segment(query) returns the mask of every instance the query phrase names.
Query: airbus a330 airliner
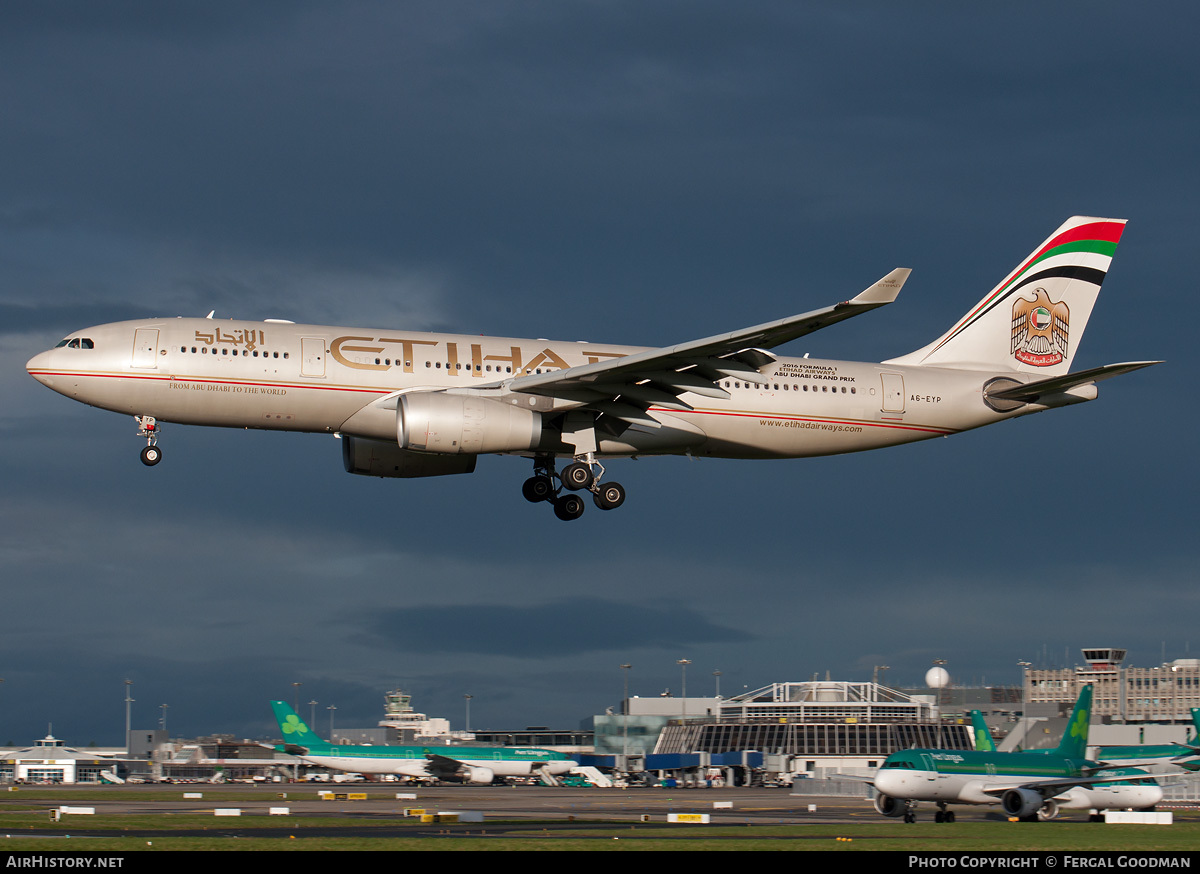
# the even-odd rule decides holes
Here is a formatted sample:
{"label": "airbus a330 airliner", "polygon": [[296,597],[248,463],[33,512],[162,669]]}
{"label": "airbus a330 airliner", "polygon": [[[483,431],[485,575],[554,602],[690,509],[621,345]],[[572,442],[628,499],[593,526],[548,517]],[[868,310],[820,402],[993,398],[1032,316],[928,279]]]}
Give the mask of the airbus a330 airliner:
{"label": "airbus a330 airliner", "polygon": [[910,270],[896,269],[847,302],[725,334],[660,348],[304,325],[275,320],[256,322],[188,318],[144,319],[78,330],[27,363],[29,374],[57,392],[96,407],[133,415],[146,442],[140,458],[147,466],[159,463],[161,422],[330,433],[341,436],[345,469],[356,474],[399,478],[471,473],[480,454],[513,454],[533,459],[534,474],[522,487],[528,501],[551,503],[560,519],[577,519],[586,507],[579,493],[590,490],[597,507],[613,510],[626,500],[623,486],[602,480],[604,458],[675,454],[723,458],[791,458],[855,452],[949,435],[1029,413],[1094,399],[1100,381],[1158,362],[1127,362],[1071,373],[1070,366],[1126,221],[1073,216],[939,338],[921,350],[879,363],[780,357],[770,350],[798,337],[894,301]]}

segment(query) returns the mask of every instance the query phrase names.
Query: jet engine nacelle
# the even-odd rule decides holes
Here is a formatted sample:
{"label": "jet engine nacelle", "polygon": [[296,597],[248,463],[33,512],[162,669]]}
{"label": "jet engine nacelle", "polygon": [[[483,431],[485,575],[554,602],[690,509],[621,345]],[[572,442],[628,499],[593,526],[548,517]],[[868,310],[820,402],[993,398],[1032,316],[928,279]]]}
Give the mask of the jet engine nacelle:
{"label": "jet engine nacelle", "polygon": [[1024,819],[1035,815],[1046,801],[1042,795],[1035,791],[1027,789],[1014,788],[1006,791],[1001,798],[1002,808],[1007,815]]}
{"label": "jet engine nacelle", "polygon": [[344,435],[342,439],[344,469],[349,473],[371,476],[409,478],[472,473],[476,467],[477,456],[455,456],[433,455],[408,451],[389,441],[382,441]]}
{"label": "jet engine nacelle", "polygon": [[493,782],[494,776],[492,769],[484,767],[472,766],[466,769],[465,779],[468,783],[489,784]]}
{"label": "jet engine nacelle", "polygon": [[874,800],[874,805],[877,812],[888,817],[900,817],[904,815],[906,808],[905,802],[895,798],[878,792]]}
{"label": "jet engine nacelle", "polygon": [[401,396],[398,406],[397,428],[398,444],[402,449],[453,455],[536,450],[542,435],[542,414],[521,405],[470,395],[456,395],[443,392],[416,392]]}

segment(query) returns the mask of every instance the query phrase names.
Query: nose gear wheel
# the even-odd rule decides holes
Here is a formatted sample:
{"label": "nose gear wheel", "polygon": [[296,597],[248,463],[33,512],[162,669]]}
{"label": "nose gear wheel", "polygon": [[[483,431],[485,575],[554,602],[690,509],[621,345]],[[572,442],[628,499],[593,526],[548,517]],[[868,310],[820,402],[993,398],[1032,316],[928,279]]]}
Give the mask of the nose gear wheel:
{"label": "nose gear wheel", "polygon": [[157,446],[157,442],[159,430],[156,419],[151,416],[136,416],[135,419],[139,425],[138,436],[146,438],[147,444],[140,454],[140,459],[145,466],[152,466],[158,464],[162,457],[162,452]]}

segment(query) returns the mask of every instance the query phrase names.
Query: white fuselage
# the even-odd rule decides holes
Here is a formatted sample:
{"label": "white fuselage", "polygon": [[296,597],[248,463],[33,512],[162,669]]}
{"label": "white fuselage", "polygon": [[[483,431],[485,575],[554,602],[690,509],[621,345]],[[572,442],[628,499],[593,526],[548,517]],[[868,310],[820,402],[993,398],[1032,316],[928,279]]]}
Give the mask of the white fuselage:
{"label": "white fuselage", "polygon": [[[370,756],[305,754],[297,757],[309,763],[334,770],[365,774],[393,774],[421,778],[434,776],[429,767],[428,762],[424,757]],[[533,775],[541,771],[556,775],[568,773],[572,768],[577,767],[577,762],[565,759],[541,760],[484,759],[462,758],[455,760],[468,767],[485,770],[498,777],[521,777]]]}
{"label": "white fuselage", "polygon": [[[639,347],[258,322],[178,318],[115,323],[73,332],[72,338],[85,341],[40,353],[27,364],[32,376],[63,395],[109,410],[186,424],[351,434],[358,437],[396,441],[396,393],[474,388],[505,402],[513,396],[505,382],[525,374],[542,373],[633,354]],[[996,373],[801,358],[780,358],[762,370],[765,385],[728,377],[719,382],[728,399],[688,393],[679,398],[694,409],[650,408],[661,427],[632,426],[618,436],[604,436],[598,447],[600,456],[683,453],[730,458],[786,458],[854,452],[952,434],[1044,408],[1030,403],[1012,412],[996,412],[984,402],[982,388]],[[522,395],[522,401],[545,415],[569,410],[576,404],[560,398]],[[570,455],[569,449],[549,435],[537,451]],[[1028,377],[1004,373],[1019,383]]]}
{"label": "white fuselage", "polygon": [[[899,799],[967,804],[999,804],[1001,798],[994,793],[997,787],[1012,787],[1047,780],[1047,773],[1006,774],[1002,777],[979,774],[946,774],[934,770],[880,769],[873,782],[878,792]],[[1062,808],[1077,809],[1099,809],[1150,808],[1163,798],[1163,790],[1154,783],[1110,783],[1072,787],[1050,797]]]}

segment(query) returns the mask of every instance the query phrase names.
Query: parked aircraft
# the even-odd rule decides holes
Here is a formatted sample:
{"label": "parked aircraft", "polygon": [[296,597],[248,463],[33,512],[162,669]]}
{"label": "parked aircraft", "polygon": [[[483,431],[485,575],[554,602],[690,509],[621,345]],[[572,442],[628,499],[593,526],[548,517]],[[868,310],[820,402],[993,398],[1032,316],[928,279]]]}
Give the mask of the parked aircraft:
{"label": "parked aircraft", "polygon": [[[1196,732],[1184,743],[1145,745],[1121,745],[1095,746],[1092,750],[1095,759],[1106,765],[1118,765],[1142,767],[1157,765],[1168,765],[1194,771],[1200,770],[1200,748],[1197,744],[1197,739],[1200,735],[1200,708],[1192,708],[1191,713]],[[997,748],[981,712],[973,709],[971,715],[976,751],[996,752]],[[1053,754],[1055,750],[1030,750],[1026,752]]]}
{"label": "parked aircraft", "polygon": [[1142,766],[1157,764],[1167,764],[1193,771],[1200,771],[1200,708],[1191,708],[1191,714],[1195,731],[1188,740],[1182,743],[1147,745],[1100,746],[1095,749],[1095,756],[1106,762]]}
{"label": "parked aircraft", "polygon": [[910,271],[897,268],[849,301],[749,328],[660,348],[304,325],[276,320],[263,322],[157,318],[106,324],[74,332],[27,363],[28,373],[53,390],[87,404],[134,416],[146,445],[140,456],[147,466],[160,463],[162,422],[329,433],[342,437],[344,467],[353,474],[403,478],[471,473],[480,454],[511,454],[532,458],[534,473],[522,486],[527,500],[550,503],[561,520],[577,519],[586,507],[579,493],[591,491],[595,505],[608,511],[623,504],[627,491],[617,482],[603,482],[603,458],[672,454],[726,458],[796,458],[862,451],[959,433],[1010,418],[1094,399],[1099,381],[1158,362],[1117,363],[1070,374],[1069,369],[1126,221],[1076,216],[1068,220],[936,341],[910,354],[876,363],[780,357],[769,349],[894,301]]}
{"label": "parked aircraft", "polygon": [[553,775],[564,774],[577,766],[577,762],[553,750],[523,747],[448,746],[335,745],[321,739],[304,723],[286,702],[273,700],[271,704],[285,742],[274,749],[297,757],[309,763],[336,770],[366,774],[390,774],[423,779],[434,779],[486,784],[498,777]]}
{"label": "parked aircraft", "polygon": [[1154,807],[1162,798],[1162,789],[1146,771],[1134,767],[1114,768],[1085,758],[1092,694],[1091,685],[1083,687],[1058,748],[1051,751],[1006,753],[990,751],[911,749],[893,753],[885,760],[872,781],[877,793],[874,807],[881,814],[914,822],[917,801],[933,801],[937,804],[936,822],[954,822],[954,812],[947,809],[949,804],[1000,804],[1006,814],[1028,822],[1056,817],[1060,809],[1142,809]]}

